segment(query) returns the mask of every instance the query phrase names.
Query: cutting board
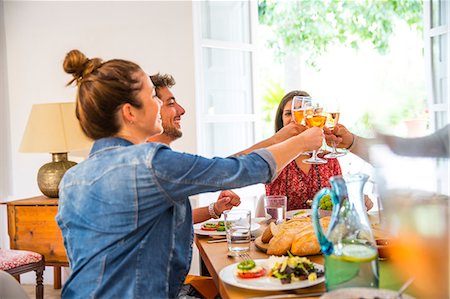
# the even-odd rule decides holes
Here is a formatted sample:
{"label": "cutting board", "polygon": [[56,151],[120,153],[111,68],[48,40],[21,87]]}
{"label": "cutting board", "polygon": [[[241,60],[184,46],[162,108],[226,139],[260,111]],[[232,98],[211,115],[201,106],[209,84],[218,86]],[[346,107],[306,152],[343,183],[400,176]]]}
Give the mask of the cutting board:
{"label": "cutting board", "polygon": [[267,252],[267,251],[269,244],[270,243],[263,243],[261,240],[261,236],[257,237],[254,241],[255,247],[261,251],[263,252]]}

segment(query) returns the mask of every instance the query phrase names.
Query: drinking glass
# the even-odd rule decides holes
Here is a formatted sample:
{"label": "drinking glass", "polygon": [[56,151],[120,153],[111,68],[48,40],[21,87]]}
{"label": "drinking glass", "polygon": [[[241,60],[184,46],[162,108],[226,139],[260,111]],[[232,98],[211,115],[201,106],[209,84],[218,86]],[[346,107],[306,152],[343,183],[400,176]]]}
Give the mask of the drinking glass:
{"label": "drinking glass", "polygon": [[371,163],[374,167],[376,176],[378,190],[381,198],[383,209],[383,228],[390,232],[392,240],[392,248],[390,252],[390,260],[393,267],[393,273],[399,278],[405,281],[412,277],[416,277],[409,290],[415,294],[417,298],[449,298],[449,291],[448,284],[449,280],[450,228],[450,211],[448,189],[441,189],[438,183],[440,178],[438,163],[438,159],[400,156],[395,154],[385,145],[375,144],[370,147],[369,152]]}
{"label": "drinking glass", "polygon": [[[293,120],[298,124],[305,125],[304,117],[305,115],[305,107],[307,106],[311,106],[311,101],[312,101],[311,97],[307,96],[294,96],[292,102],[291,108],[292,116]],[[306,152],[301,153],[301,155],[308,155],[312,154],[312,150],[311,152],[308,151]]]}
{"label": "drinking glass", "polygon": [[275,223],[280,223],[284,221],[285,221],[286,217],[287,197],[286,196],[278,195],[272,195],[268,196],[264,196],[264,205],[266,218],[269,214],[271,217],[271,221],[275,221]]}
{"label": "drinking glass", "polygon": [[311,97],[307,96],[294,96],[292,102],[292,108],[291,108],[293,120],[298,124],[304,124],[304,111],[305,111],[304,107],[306,102],[310,102],[311,101]]}
{"label": "drinking glass", "polygon": [[233,255],[238,256],[240,252],[245,252],[250,250],[251,234],[251,214],[250,210],[242,209],[234,209],[230,210],[223,211],[228,249],[229,253]]}
{"label": "drinking glass", "polygon": [[[331,100],[327,102],[325,106],[325,110],[327,115],[327,120],[325,126],[331,130],[335,129],[334,128],[338,123],[340,115],[340,110],[339,103],[336,101],[331,101]],[[332,151],[324,156],[326,159],[340,157],[345,155],[345,153],[339,152],[337,152],[335,142],[333,142],[332,147]]]}
{"label": "drinking glass", "polygon": [[[308,128],[314,127],[318,127],[322,129],[325,125],[327,117],[323,111],[323,107],[319,101],[313,99],[310,103],[305,102],[305,123]],[[312,156],[312,157],[303,161],[303,163],[312,164],[326,164],[327,160],[319,158],[315,149]]]}

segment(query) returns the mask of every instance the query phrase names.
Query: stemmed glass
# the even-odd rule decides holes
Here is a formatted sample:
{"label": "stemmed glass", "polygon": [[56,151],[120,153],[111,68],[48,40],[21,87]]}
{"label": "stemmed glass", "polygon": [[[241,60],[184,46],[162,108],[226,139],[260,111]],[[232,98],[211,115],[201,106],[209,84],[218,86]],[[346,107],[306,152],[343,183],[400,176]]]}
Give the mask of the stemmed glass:
{"label": "stemmed glass", "polygon": [[[325,125],[327,117],[323,111],[323,107],[319,101],[313,101],[309,102],[305,102],[305,123],[308,128],[314,127],[318,127],[322,129]],[[312,157],[306,160],[303,160],[304,163],[311,164],[326,164],[327,160],[319,158],[315,149],[312,156]]]}
{"label": "stemmed glass", "polygon": [[[340,110],[339,103],[336,101],[330,101],[326,103],[325,109],[327,116],[327,120],[325,126],[331,130],[335,129],[334,128],[338,123],[340,115]],[[336,148],[336,144],[334,141],[332,144],[332,151],[324,156],[326,159],[340,157],[345,155],[345,153],[339,152],[337,152]]]}
{"label": "stemmed glass", "polygon": [[[306,106],[310,107],[312,99],[308,96],[294,96],[292,100],[291,108],[292,116],[293,120],[298,124],[304,125],[305,123],[305,108]],[[309,155],[313,152],[304,152],[300,154],[303,155]]]}
{"label": "stemmed glass", "polygon": [[304,106],[305,106],[307,102],[311,102],[311,97],[307,96],[294,96],[292,102],[292,108],[291,108],[293,120],[298,124],[304,124],[304,113],[305,109]]}

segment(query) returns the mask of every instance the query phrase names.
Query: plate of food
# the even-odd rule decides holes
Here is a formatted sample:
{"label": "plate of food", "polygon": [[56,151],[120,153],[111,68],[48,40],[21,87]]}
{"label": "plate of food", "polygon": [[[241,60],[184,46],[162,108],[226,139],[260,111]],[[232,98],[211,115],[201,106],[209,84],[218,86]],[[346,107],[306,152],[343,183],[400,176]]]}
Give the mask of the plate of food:
{"label": "plate of food", "polygon": [[[225,225],[223,220],[210,220],[200,223],[194,224],[194,233],[199,235],[216,236],[225,236],[226,234],[225,229]],[[260,224],[256,223],[252,220],[251,227],[251,232],[253,233],[257,231],[260,227]]]}
{"label": "plate of food", "polygon": [[272,256],[267,259],[248,260],[230,265],[222,269],[219,274],[220,279],[224,282],[233,286],[242,288],[255,290],[274,291],[289,290],[309,287],[324,282],[324,273],[323,266],[312,262],[308,259],[304,257],[292,256],[282,256],[280,257]]}

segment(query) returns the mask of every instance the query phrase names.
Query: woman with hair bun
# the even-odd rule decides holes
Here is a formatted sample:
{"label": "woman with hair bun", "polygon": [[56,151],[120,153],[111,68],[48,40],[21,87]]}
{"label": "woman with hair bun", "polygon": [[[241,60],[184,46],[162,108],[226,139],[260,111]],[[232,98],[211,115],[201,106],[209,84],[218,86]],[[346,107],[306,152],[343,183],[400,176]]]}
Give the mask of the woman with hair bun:
{"label": "woman with hair bun", "polygon": [[65,57],[64,70],[72,76],[77,85],[76,115],[85,134],[96,141],[88,158],[66,172],[60,184],[59,210],[56,218],[63,235],[65,246],[73,272],[65,284],[62,293],[63,298],[176,298],[190,266],[193,235],[191,206],[188,199],[189,195],[270,182],[283,167],[302,152],[319,148],[322,143],[323,133],[317,128],[310,129],[281,143],[238,157],[208,159],[199,156],[176,152],[162,144],[144,142],[151,136],[162,132],[160,113],[161,103],[149,78],[136,63],[124,60],[115,59],[104,62],[99,58],[89,59],[78,50],[72,50]]}

